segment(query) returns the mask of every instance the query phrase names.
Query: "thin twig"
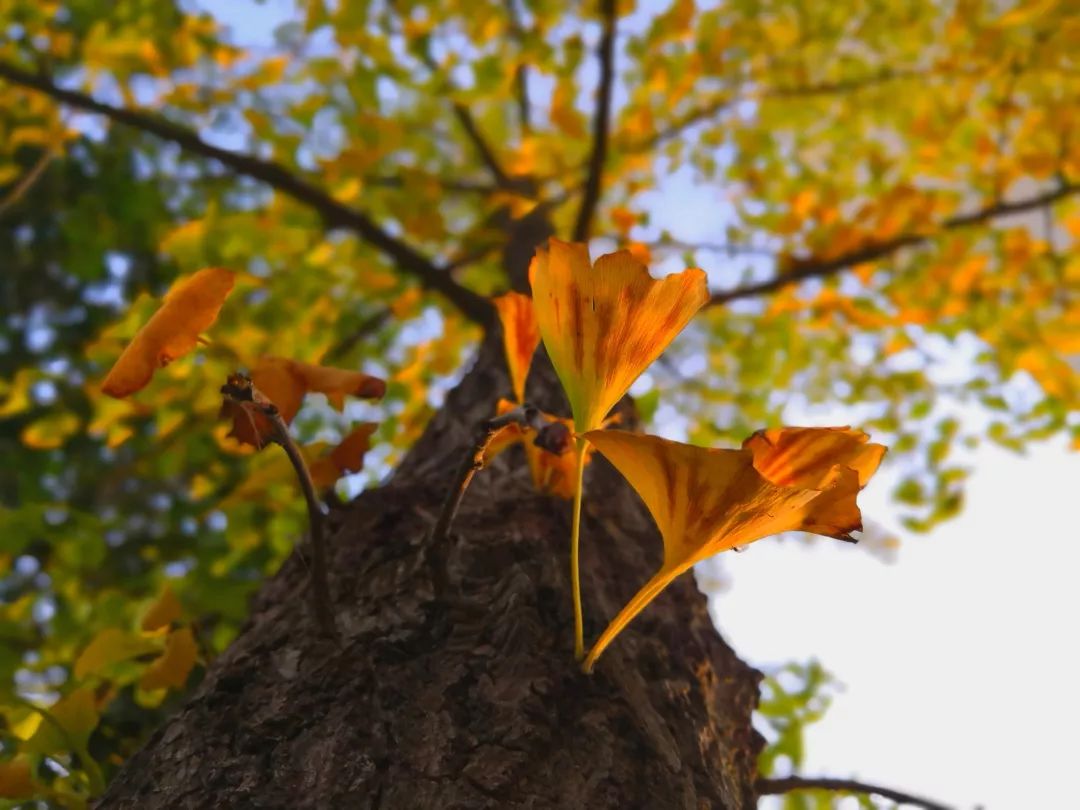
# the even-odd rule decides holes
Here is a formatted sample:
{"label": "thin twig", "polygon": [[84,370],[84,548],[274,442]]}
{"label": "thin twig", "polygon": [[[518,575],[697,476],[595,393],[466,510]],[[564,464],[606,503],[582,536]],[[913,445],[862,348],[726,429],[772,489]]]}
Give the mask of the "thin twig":
{"label": "thin twig", "polygon": [[[526,134],[530,133],[532,128],[527,69],[525,63],[520,63],[515,70],[515,97],[517,102],[519,122],[522,132]],[[520,46],[524,43],[524,29],[516,5],[516,0],[505,0],[505,5],[510,22],[509,29],[511,34]]]}
{"label": "thin twig", "polygon": [[953,810],[953,808],[934,801],[889,788],[852,780],[822,777],[805,777],[792,776],[788,777],[757,780],[755,787],[758,795],[779,795],[801,790],[822,790],[876,795],[889,800],[922,808],[926,810]]}
{"label": "thin twig", "polygon": [[298,446],[289,431],[276,406],[255,388],[249,379],[239,374],[231,375],[226,385],[220,390],[227,398],[239,407],[246,409],[251,408],[269,420],[275,429],[272,440],[283,448],[296,473],[304,495],[309,518],[312,558],[309,587],[316,618],[322,630],[332,638],[337,638],[327,567],[322,509],[317,497],[314,483]]}
{"label": "thin twig", "polygon": [[279,164],[251,155],[220,148],[204,141],[195,131],[154,114],[110,105],[77,91],[61,88],[47,75],[33,73],[11,64],[0,62],[0,78],[43,93],[68,106],[105,116],[113,122],[162,138],[193,154],[216,160],[232,172],[263,182],[280,192],[309,207],[321,216],[327,229],[342,228],[354,231],[396,264],[401,271],[416,278],[423,287],[440,293],[468,318],[486,327],[495,322],[494,309],[486,298],[456,282],[451,275],[410,245],[391,234],[361,210],[342,204],[321,188]]}
{"label": "thin twig", "polygon": [[856,265],[884,257],[903,248],[922,244],[942,233],[979,225],[998,217],[1027,212],[1048,205],[1073,194],[1080,193],[1080,184],[1064,184],[1057,188],[1027,199],[1011,202],[999,202],[970,213],[955,216],[944,221],[936,231],[905,234],[886,241],[875,242],[826,260],[808,260],[794,263],[791,268],[768,280],[714,293],[705,306],[714,306],[773,292],[811,278],[822,278],[834,275]]}
{"label": "thin twig", "polygon": [[[493,149],[481,131],[469,108],[457,101],[453,101],[451,106],[455,116],[481,161],[489,171],[499,188],[508,189],[515,186],[512,180],[501,167]],[[433,75],[437,76],[442,72],[427,49],[420,52],[420,59]],[[449,79],[445,79],[448,95],[452,95],[456,88]]]}
{"label": "thin twig", "polygon": [[14,187],[0,202],[0,217],[17,204],[33,186],[43,174],[55,155],[53,149],[49,148],[44,150],[39,158]]}
{"label": "thin twig", "polygon": [[614,79],[614,50],[616,34],[617,5],[616,0],[602,0],[603,30],[597,53],[600,64],[600,79],[593,119],[592,151],[589,160],[583,195],[573,232],[573,241],[583,242],[588,239],[593,218],[600,199],[604,167],[607,155]]}
{"label": "thin twig", "polygon": [[[560,423],[549,423],[538,409],[528,404],[524,404],[513,410],[485,421],[480,425],[473,443],[457,468],[451,487],[448,491],[432,534],[432,539],[438,544],[446,539],[468,487],[476,473],[484,467],[487,449],[497,433],[506,426],[514,424],[540,432]],[[568,431],[566,436],[543,447],[556,451],[552,445],[564,445],[558,449],[564,449],[569,440]]]}

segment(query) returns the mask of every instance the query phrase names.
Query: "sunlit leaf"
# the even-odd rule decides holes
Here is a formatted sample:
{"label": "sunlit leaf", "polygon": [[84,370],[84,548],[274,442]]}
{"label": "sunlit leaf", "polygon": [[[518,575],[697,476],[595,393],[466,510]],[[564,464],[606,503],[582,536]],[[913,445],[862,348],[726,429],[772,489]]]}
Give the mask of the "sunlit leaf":
{"label": "sunlit leaf", "polygon": [[[619,470],[641,497],[657,523],[664,545],[664,559],[660,570],[615,617],[593,647],[585,663],[589,669],[613,638],[675,578],[706,557],[785,531],[804,530],[850,540],[850,532],[861,528],[861,516],[855,497],[861,487],[861,473],[847,464],[855,464],[869,478],[885,450],[878,445],[866,444],[863,434],[845,429],[786,428],[772,434],[774,443],[763,434],[748,441],[740,450],[708,449],[652,437],[613,431],[591,431],[585,436]],[[806,461],[791,452],[794,447],[806,448]],[[756,466],[768,469],[777,480],[769,480]],[[834,460],[822,451],[832,447],[839,456]]]}
{"label": "sunlit leaf", "polygon": [[170,584],[166,582],[157,600],[148,608],[141,621],[141,629],[146,632],[151,632],[170,625],[181,617],[182,610],[181,606]]}
{"label": "sunlit leaf", "polygon": [[17,757],[13,759],[0,762],[0,798],[9,799],[22,799],[31,797],[35,791],[32,775],[31,763],[27,757]]}
{"label": "sunlit leaf", "polygon": [[[299,410],[305,395],[312,392],[324,393],[333,407],[341,411],[346,395],[377,400],[386,394],[386,384],[382,379],[356,371],[316,365],[281,357],[267,356],[260,359],[251,372],[251,380],[256,389],[273,403],[286,424],[291,422]],[[272,426],[265,417],[246,410],[226,408],[233,420],[231,435],[244,443],[259,447],[263,446],[272,434]]]}
{"label": "sunlit leaf", "polygon": [[150,380],[155,370],[191,351],[198,343],[199,334],[215,321],[221,307],[234,285],[234,275],[230,271],[219,268],[206,268],[176,283],[166,295],[161,307],[139,331],[113,366],[102,385],[103,392],[117,398],[125,397],[143,388]]}
{"label": "sunlit leaf", "polygon": [[504,346],[514,394],[518,403],[525,403],[525,383],[532,360],[540,340],[540,336],[532,301],[528,296],[513,291],[492,299],[502,323]]}
{"label": "sunlit leaf", "polygon": [[537,318],[543,342],[569,398],[578,432],[595,429],[638,376],[653,362],[708,299],[704,272],[692,268],[658,281],[626,250],[602,256],[592,265],[586,246],[552,239],[547,249],[539,248],[530,269]]}

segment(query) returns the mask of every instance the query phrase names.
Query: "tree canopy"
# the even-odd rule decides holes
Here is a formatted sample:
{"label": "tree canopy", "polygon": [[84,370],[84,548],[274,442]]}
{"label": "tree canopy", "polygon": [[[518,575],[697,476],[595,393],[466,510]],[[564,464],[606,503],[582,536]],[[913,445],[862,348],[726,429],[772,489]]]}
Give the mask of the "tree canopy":
{"label": "tree canopy", "polygon": [[[307,527],[288,459],[240,443],[219,417],[221,381],[267,356],[362,371],[388,381],[381,403],[305,398],[292,430],[314,459],[336,446],[361,423],[375,422],[363,468],[336,484],[339,498],[381,480],[411,445],[497,316],[491,297],[529,284],[505,271],[516,233],[549,221],[558,237],[630,250],[658,275],[692,266],[706,271],[710,297],[701,314],[631,391],[652,431],[712,447],[732,446],[757,430],[821,408],[857,423],[891,448],[887,463],[903,473],[894,498],[909,530],[923,532],[962,509],[966,470],[954,449],[990,440],[1011,449],[1064,433],[1080,443],[1080,299],[1080,110],[1080,18],[1065,0],[819,3],[773,0],[634,2],[294,0],[285,12],[253,4],[249,19],[278,15],[272,37],[248,38],[209,3],[70,0],[0,0],[0,457],[0,800],[37,796],[60,806],[83,806],[182,697],[246,617],[246,600]],[[100,390],[105,374],[175,280],[206,267],[230,268],[237,281],[205,347],[165,368],[134,398],[114,400]],[[821,670],[798,668],[811,692],[787,695],[775,681],[766,704],[792,757],[791,729],[815,713]]]}

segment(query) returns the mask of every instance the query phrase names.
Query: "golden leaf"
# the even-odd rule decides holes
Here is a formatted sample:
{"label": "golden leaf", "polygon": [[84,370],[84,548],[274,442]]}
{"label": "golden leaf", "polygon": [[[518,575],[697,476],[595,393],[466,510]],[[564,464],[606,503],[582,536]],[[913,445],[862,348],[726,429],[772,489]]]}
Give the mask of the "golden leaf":
{"label": "golden leaf", "polygon": [[160,643],[114,627],[103,630],[95,636],[75,661],[73,673],[77,679],[82,679],[90,675],[99,675],[113,665],[149,653],[158,651]]}
{"label": "golden leaf", "polygon": [[531,363],[540,339],[540,335],[532,300],[528,296],[515,292],[509,292],[492,300],[502,324],[505,351],[513,389],[518,403],[525,403],[524,395],[525,385]]}
{"label": "golden leaf", "polygon": [[181,606],[170,584],[166,582],[158,599],[152,604],[144,615],[141,622],[141,629],[145,632],[151,632],[169,626],[180,618],[182,611]]}
{"label": "golden leaf", "polygon": [[191,351],[197,344],[199,334],[215,321],[222,305],[234,285],[234,275],[230,271],[219,268],[206,268],[177,283],[166,295],[162,306],[138,332],[113,366],[102,385],[103,392],[119,399],[139,391],[149,382],[156,368],[161,367]]}
{"label": "golden leaf", "polygon": [[168,638],[163,654],[151,664],[140,679],[139,686],[146,691],[166,688],[183,689],[197,658],[197,647],[191,630],[187,627],[182,627],[171,633]]}
{"label": "golden leaf", "polygon": [[886,448],[866,442],[865,434],[845,428],[784,428],[753,435],[740,450],[706,449],[659,438],[612,431],[590,431],[585,437],[615,466],[640,495],[659,528],[664,546],[664,560],[660,569],[611,622],[591,650],[585,664],[587,672],[614,637],[672,581],[696,563],[718,553],[783,531],[804,530],[848,540],[850,532],[861,528],[861,515],[854,497],[879,464]]}
{"label": "golden leaf", "polygon": [[98,726],[99,716],[93,689],[86,687],[82,687],[61,698],[48,711],[49,721],[41,723],[30,739],[25,742],[24,750],[31,753],[50,754],[61,750],[84,749],[92,732]]}
{"label": "golden leaf", "polygon": [[654,361],[708,299],[705,272],[691,268],[658,281],[650,276],[648,270],[627,251],[604,255],[591,265],[586,246],[552,239],[547,249],[539,248],[530,268],[535,311],[543,341],[569,399],[578,432],[599,428],[604,418],[644,369]]}

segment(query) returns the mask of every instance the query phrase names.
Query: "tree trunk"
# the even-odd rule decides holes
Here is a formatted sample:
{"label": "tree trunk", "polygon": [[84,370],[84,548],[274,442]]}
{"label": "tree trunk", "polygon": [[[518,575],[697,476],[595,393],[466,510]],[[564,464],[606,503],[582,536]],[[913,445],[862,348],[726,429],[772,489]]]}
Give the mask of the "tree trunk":
{"label": "tree trunk", "polygon": [[[341,645],[320,637],[306,597],[307,568],[295,553],[255,597],[249,620],[229,649],[214,662],[191,700],[123,768],[97,807],[139,810],[159,808],[367,808],[387,810],[430,808],[745,809],[754,806],[753,781],[760,739],[750,727],[759,678],[717,635],[691,574],[678,579],[605,653],[592,676],[582,675],[572,657],[568,502],[535,494],[520,450],[509,451],[474,478],[447,542],[436,548],[428,538],[455,469],[481,423],[510,389],[498,335],[485,339],[476,362],[388,483],[329,514],[328,529],[332,593]],[[598,455],[588,469],[582,533],[582,574],[587,640],[595,636],[659,564],[661,544],[652,520],[630,487]],[[566,410],[549,363],[539,358],[530,381],[529,400],[547,409]]]}

